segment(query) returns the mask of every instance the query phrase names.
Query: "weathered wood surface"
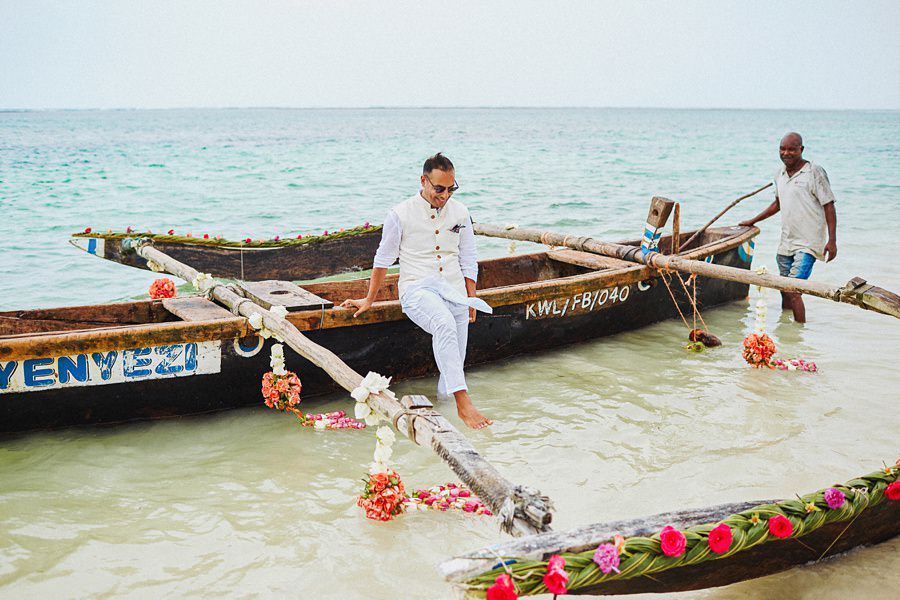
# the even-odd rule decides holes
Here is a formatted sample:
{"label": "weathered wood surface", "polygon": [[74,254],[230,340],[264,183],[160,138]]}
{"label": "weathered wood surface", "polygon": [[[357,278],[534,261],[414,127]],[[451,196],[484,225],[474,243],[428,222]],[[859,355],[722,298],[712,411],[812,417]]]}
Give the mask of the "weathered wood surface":
{"label": "weathered wood surface", "polygon": [[655,252],[643,253],[638,247],[599,241],[587,236],[578,236],[531,229],[513,229],[482,223],[475,223],[475,233],[480,235],[540,243],[556,246],[562,246],[644,264],[651,268],[683,272],[775,289],[786,292],[806,294],[856,306],[900,318],[900,297],[890,291],[863,283],[854,286],[854,279],[844,287],[769,274],[758,274],[745,270],[708,263],[679,256],[667,256]]}
{"label": "weathered wood surface", "polygon": [[169,311],[184,321],[208,321],[226,319],[231,319],[235,317],[231,312],[201,296],[189,296],[185,297],[168,298],[162,300],[163,306]]}
{"label": "weathered wood surface", "polygon": [[256,282],[242,282],[235,285],[244,292],[245,297],[252,299],[255,303],[268,310],[274,305],[283,306],[289,311],[329,308],[333,308],[333,302],[318,296],[308,290],[302,288],[291,282],[278,280],[268,280]]}
{"label": "weathered wood surface", "polygon": [[[192,265],[199,270],[217,277],[253,281],[276,279],[283,280],[297,280],[314,279],[326,276],[370,269],[381,235],[380,227],[361,233],[307,244],[265,248],[245,248],[158,241],[154,243],[156,248],[179,261]],[[129,244],[123,244],[123,238],[105,238],[101,257],[122,264],[142,269],[148,269],[146,263],[130,251]]]}
{"label": "weathered wood surface", "polygon": [[[900,535],[900,502],[885,501],[864,511],[853,522],[836,522],[828,524],[798,540],[792,539],[768,542],[727,557],[656,573],[649,577],[607,581],[569,594],[608,595],[642,593],[669,593],[721,586],[772,574],[838,554],[859,546],[878,544]],[[631,536],[650,536],[668,524],[682,530],[692,526],[721,521],[731,515],[772,501],[760,501],[721,505],[713,507],[660,514],[645,518],[593,524],[564,532],[554,532],[525,538],[475,551],[441,563],[438,568],[446,580],[459,585],[499,563],[499,558],[523,560],[546,560],[554,554],[565,552],[581,552],[595,548],[601,543],[610,542],[615,535]]]}
{"label": "weathered wood surface", "polygon": [[700,228],[689,238],[681,245],[686,248],[696,239],[701,235],[713,224],[732,208],[742,201],[755,195],[773,186],[773,182],[771,182],[751,192],[740,197],[733,201],[724,209],[717,214]]}
{"label": "weathered wood surface", "polygon": [[[432,449],[495,513],[506,518],[503,522],[504,530],[517,536],[548,530],[550,507],[542,502],[537,494],[532,494],[530,500],[518,507],[510,504],[517,487],[506,480],[492,465],[482,458],[464,436],[441,415],[433,411],[423,415],[412,413],[391,394],[383,393],[370,395],[368,402],[375,412],[392,423],[405,436],[413,435],[412,441]],[[363,378],[330,350],[312,342],[287,320],[274,314],[212,279],[205,279],[200,282],[200,291],[208,295],[248,319],[255,314],[261,315],[265,327],[275,333],[296,352],[323,370],[337,383],[349,392],[359,386]],[[187,281],[194,281],[199,275],[197,270],[169,257],[148,244],[137,248],[137,253],[145,259],[153,261],[164,267],[166,271]],[[538,513],[539,518],[524,511],[530,506]]]}

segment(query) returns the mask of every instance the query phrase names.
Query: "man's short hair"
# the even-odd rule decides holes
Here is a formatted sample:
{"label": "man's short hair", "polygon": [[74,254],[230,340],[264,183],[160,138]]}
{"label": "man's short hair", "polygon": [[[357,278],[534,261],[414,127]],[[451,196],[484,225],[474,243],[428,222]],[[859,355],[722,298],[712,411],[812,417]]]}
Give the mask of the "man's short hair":
{"label": "man's short hair", "polygon": [[446,172],[453,171],[455,170],[453,163],[446,157],[439,152],[425,160],[423,167],[423,174],[427,174],[436,169]]}

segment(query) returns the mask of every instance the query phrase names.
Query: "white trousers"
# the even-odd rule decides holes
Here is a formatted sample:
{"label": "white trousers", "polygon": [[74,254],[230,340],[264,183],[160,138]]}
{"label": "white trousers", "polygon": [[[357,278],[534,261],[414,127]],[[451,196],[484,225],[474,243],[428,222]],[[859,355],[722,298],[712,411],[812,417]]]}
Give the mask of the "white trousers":
{"label": "white trousers", "polygon": [[413,322],[432,336],[433,353],[440,373],[438,388],[438,395],[452,395],[454,392],[467,389],[463,367],[466,351],[469,321],[469,306],[448,301],[432,289],[422,288],[412,290],[406,293],[401,300],[402,310]]}

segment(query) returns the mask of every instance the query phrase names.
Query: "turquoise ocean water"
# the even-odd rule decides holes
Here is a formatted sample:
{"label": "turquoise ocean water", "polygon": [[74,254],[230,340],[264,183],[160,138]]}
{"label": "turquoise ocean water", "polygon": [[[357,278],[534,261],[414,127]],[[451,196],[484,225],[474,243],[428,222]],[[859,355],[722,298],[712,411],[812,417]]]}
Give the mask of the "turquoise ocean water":
{"label": "turquoise ocean water", "polygon": [[[143,298],[154,275],[90,257],[67,244],[68,234],[89,227],[263,238],[312,233],[382,220],[389,206],[415,192],[423,159],[443,150],[456,164],[460,193],[476,220],[565,231],[614,240],[639,237],[652,195],[680,201],[683,229],[703,223],[733,199],[769,181],[778,167],[778,139],[789,129],[804,133],[807,158],[826,167],[838,201],[838,260],[815,266],[813,279],[841,284],[858,275],[894,291],[900,290],[900,268],[892,251],[900,230],[900,112],[842,112],[612,109],[415,109],[317,110],[228,110],[0,112],[0,311]],[[458,515],[417,514],[389,526],[365,522],[352,502],[374,441],[364,433],[298,431],[281,416],[251,409],[222,415],[109,429],[46,433],[0,444],[0,597],[231,595],[317,596],[450,597],[430,566],[449,555],[501,540],[494,523]],[[896,407],[900,394],[900,324],[889,318],[816,299],[806,301],[810,323],[802,328],[780,314],[775,292],[769,293],[769,329],[785,353],[818,361],[820,374],[751,372],[741,364],[738,345],[754,322],[749,303],[739,302],[703,315],[726,347],[699,356],[683,353],[684,326],[675,321],[579,346],[479,368],[469,374],[473,393],[498,425],[470,438],[511,480],[537,484],[557,501],[558,528],[691,506],[804,493],[899,459]],[[871,575],[896,564],[897,541],[821,566],[689,597],[800,596],[863,588],[878,597]],[[394,458],[411,486],[450,480],[452,474],[429,454],[398,439]],[[778,217],[761,224],[754,265],[775,269]],[[766,191],[736,208],[722,222],[729,225],[755,214],[772,199]],[[433,379],[398,384],[397,393],[432,393]],[[507,242],[478,239],[482,256],[507,254]],[[334,396],[321,406],[330,409],[350,407],[348,398]],[[897,587],[898,575],[888,573],[879,584]],[[414,545],[419,553],[414,568],[405,562]]]}

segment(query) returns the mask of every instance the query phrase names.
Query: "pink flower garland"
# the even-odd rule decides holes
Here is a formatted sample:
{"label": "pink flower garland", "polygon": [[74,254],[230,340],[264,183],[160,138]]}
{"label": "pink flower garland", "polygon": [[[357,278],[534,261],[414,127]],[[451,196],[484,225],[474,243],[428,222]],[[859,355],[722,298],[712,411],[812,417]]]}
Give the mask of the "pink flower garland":
{"label": "pink flower garland", "polygon": [[442,485],[434,486],[429,489],[416,489],[412,496],[404,501],[409,505],[415,505],[417,509],[426,510],[430,509],[439,511],[458,510],[479,515],[493,516],[493,514],[479,498],[461,484],[449,483]]}
{"label": "pink flower garland", "polygon": [[486,600],[517,600],[518,596],[514,584],[510,575],[504,573],[496,578],[495,583],[487,589]]}
{"label": "pink flower garland", "polygon": [[569,580],[569,576],[565,569],[565,559],[559,555],[554,555],[549,559],[546,573],[543,578],[543,583],[551,594],[567,594],[567,584]]}

